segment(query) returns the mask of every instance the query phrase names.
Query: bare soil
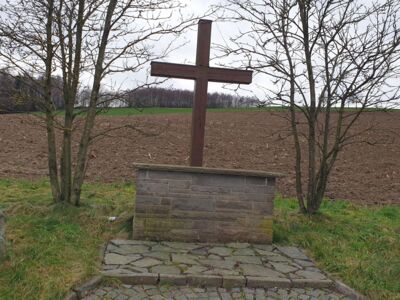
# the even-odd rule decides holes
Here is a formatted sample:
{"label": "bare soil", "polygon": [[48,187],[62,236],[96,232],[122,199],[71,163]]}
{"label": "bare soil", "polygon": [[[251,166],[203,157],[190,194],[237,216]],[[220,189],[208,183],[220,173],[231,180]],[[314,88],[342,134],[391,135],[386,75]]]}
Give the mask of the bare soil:
{"label": "bare soil", "polygon": [[[134,163],[140,162],[174,164],[188,164],[191,114],[165,114],[163,115],[114,117],[100,116],[97,122],[97,133],[108,132],[95,140],[92,148],[87,175],[88,181],[114,182],[134,181]],[[355,137],[354,142],[343,149],[333,170],[326,193],[329,198],[350,200],[361,203],[376,204],[400,203],[400,117],[400,113],[373,112],[364,114],[351,133]],[[278,190],[285,196],[295,196],[294,157],[294,150],[285,113],[257,112],[246,112],[222,113],[212,112],[207,114],[205,157],[205,166],[210,167],[239,168],[282,172],[288,176],[278,182]],[[34,179],[45,177],[47,173],[47,157],[46,132],[37,117],[22,115],[0,115],[0,177]],[[131,127],[109,131],[113,128],[126,125]],[[302,137],[302,144],[306,150],[307,141]]]}

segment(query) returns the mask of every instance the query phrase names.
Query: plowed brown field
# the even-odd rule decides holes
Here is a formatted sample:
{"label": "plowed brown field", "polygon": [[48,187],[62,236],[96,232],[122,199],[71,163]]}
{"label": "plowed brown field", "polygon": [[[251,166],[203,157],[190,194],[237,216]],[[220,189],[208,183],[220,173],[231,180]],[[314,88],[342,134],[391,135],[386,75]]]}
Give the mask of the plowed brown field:
{"label": "plowed brown field", "polygon": [[[108,131],[107,136],[102,136],[95,141],[90,154],[90,162],[87,173],[88,180],[107,182],[134,180],[133,163],[140,162],[175,164],[187,164],[191,114],[165,114],[162,115],[118,117],[99,116],[96,128],[98,132]],[[366,203],[400,203],[400,113],[387,113],[376,112],[364,114],[351,133],[355,135],[355,142],[344,148],[334,168],[327,190],[327,196],[334,199],[345,199]],[[205,167],[241,168],[283,172],[288,176],[279,182],[279,191],[285,195],[294,195],[294,151],[288,125],[283,113],[259,112],[246,112],[222,113],[212,112],[207,115],[205,158]],[[36,179],[47,176],[46,132],[36,117],[24,115],[0,115],[0,177]],[[110,131],[111,128],[129,125],[133,127]],[[307,141],[302,137],[302,145],[306,148]]]}

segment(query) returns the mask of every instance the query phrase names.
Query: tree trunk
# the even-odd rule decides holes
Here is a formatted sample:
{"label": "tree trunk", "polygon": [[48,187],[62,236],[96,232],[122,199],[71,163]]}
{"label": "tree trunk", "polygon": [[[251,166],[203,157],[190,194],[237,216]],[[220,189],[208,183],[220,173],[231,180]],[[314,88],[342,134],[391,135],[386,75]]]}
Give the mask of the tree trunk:
{"label": "tree trunk", "polygon": [[53,53],[52,34],[52,30],[53,18],[52,18],[54,7],[54,0],[49,0],[48,4],[48,8],[46,28],[46,45],[45,78],[45,96],[46,118],[47,141],[48,149],[48,167],[53,200],[54,202],[58,202],[60,199],[60,189],[58,176],[57,157],[56,139],[55,135],[54,116],[54,108],[52,100],[52,78],[51,80],[52,72]]}
{"label": "tree trunk", "polygon": [[103,74],[103,65],[110,32],[112,27],[112,17],[118,1],[116,0],[110,0],[108,5],[106,19],[105,17],[104,29],[101,42],[99,49],[99,52],[96,64],[92,92],[83,132],[80,143],[77,160],[77,164],[75,170],[75,174],[72,187],[72,198],[71,200],[74,205],[79,206],[80,202],[81,191],[87,166],[87,155],[90,144],[91,132],[95,123],[96,111],[100,89],[100,85]]}
{"label": "tree trunk", "polygon": [[311,214],[318,205],[318,199],[316,199],[316,127],[317,120],[316,99],[316,92],[315,81],[313,72],[312,57],[310,46],[308,19],[308,1],[303,1],[299,0],[298,3],[300,11],[304,42],[304,52],[307,70],[310,97],[308,130],[308,177],[307,200],[307,212]]}

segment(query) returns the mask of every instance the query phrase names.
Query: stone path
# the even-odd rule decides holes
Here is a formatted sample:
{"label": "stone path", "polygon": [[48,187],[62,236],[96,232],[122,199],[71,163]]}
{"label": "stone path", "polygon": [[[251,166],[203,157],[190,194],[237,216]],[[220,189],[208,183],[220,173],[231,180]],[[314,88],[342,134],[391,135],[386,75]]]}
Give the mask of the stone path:
{"label": "stone path", "polygon": [[280,287],[284,288],[295,287],[301,288],[306,287],[325,288],[330,286],[332,282],[326,275],[317,268],[314,264],[302,251],[295,247],[281,247],[269,245],[252,245],[244,243],[233,243],[224,245],[191,243],[135,241],[131,240],[113,240],[108,245],[105,254],[103,268],[105,276],[118,278],[122,281],[129,284],[149,284],[166,283],[175,285],[212,286],[229,288],[234,287],[266,288],[273,287]]}
{"label": "stone path", "polygon": [[82,299],[87,300],[96,300],[100,299],[119,300],[165,299],[184,300],[198,299],[199,300],[230,300],[243,299],[247,300],[282,299],[299,299],[303,300],[308,299],[324,299],[328,300],[349,299],[344,296],[327,289],[311,289],[313,288],[303,289],[298,288],[290,289],[283,289],[275,288],[265,289],[259,288],[255,289],[247,288],[234,288],[229,290],[222,288],[211,287],[205,288],[170,286],[163,286],[141,285],[137,286],[123,285],[120,287],[102,287],[97,289],[89,296]]}
{"label": "stone path", "polygon": [[215,244],[137,241],[131,240],[112,240],[107,246],[103,261],[103,277],[108,279],[100,287],[87,293],[85,300],[102,299],[122,300],[129,299],[269,299],[352,299],[334,290],[334,282],[315,265],[299,248],[268,245],[252,245],[245,243]]}

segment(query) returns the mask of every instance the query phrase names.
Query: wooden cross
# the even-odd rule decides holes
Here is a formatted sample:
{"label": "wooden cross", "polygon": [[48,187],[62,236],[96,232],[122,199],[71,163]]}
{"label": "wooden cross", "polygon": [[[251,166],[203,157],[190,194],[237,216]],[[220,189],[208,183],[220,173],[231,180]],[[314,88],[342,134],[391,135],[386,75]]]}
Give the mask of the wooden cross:
{"label": "wooden cross", "polygon": [[190,65],[155,62],[151,62],[151,76],[158,76],[185,79],[190,79],[195,80],[195,84],[194,101],[192,117],[191,141],[190,164],[193,166],[202,166],[203,160],[204,137],[206,116],[206,112],[208,93],[208,81],[215,82],[245,84],[250,84],[252,81],[252,71],[246,71],[233,69],[217,68],[209,67],[211,39],[211,33],[212,21],[208,20],[200,20],[198,26],[196,65]]}

